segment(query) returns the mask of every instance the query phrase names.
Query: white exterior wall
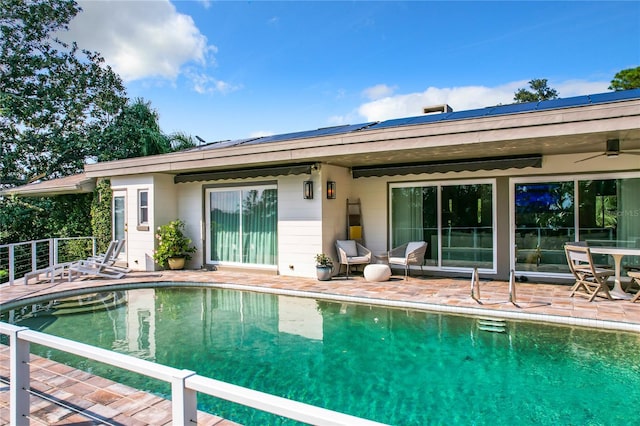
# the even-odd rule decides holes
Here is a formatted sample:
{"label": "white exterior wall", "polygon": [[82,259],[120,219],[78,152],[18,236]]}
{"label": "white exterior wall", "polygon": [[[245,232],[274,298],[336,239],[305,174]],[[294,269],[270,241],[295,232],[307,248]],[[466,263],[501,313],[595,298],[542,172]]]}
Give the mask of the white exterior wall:
{"label": "white exterior wall", "polygon": [[[176,192],[171,175],[156,175],[141,175],[126,177],[115,177],[111,179],[111,186],[114,191],[123,191],[126,197],[125,206],[125,214],[126,220],[125,224],[127,244],[126,258],[128,266],[133,270],[142,271],[152,271],[157,268],[152,256],[155,248],[155,231],[157,227],[177,218],[176,199]],[[138,194],[139,190],[147,190],[149,195],[149,225],[147,229],[138,226]]]}
{"label": "white exterior wall", "polygon": [[[595,176],[617,171],[640,171],[638,157],[624,154],[614,159],[599,157],[587,161],[576,163],[590,154],[576,155],[543,156],[542,169],[520,169],[377,177],[353,179],[348,168],[324,164],[310,175],[284,176],[258,179],[232,180],[217,183],[250,183],[277,179],[278,195],[278,253],[277,272],[282,275],[315,277],[315,254],[325,253],[336,259],[334,240],[347,238],[346,201],[360,199],[364,242],[376,254],[388,251],[388,182],[449,181],[468,180],[504,177],[498,183],[497,193],[506,194],[511,184],[509,177],[555,176],[584,174],[587,169]],[[152,255],[155,245],[154,230],[159,226],[177,218],[185,220],[187,233],[198,250],[187,265],[188,269],[199,269],[205,262],[203,248],[205,237],[204,186],[215,182],[199,182],[174,184],[172,175],[155,174],[112,178],[112,189],[126,191],[127,245],[127,261],[133,270],[155,270]],[[503,275],[508,266],[510,253],[504,248],[510,245],[510,221],[503,215],[497,219],[498,257],[498,275]],[[149,231],[137,230],[137,193],[139,189],[149,189]],[[303,182],[310,179],[314,182],[314,199],[303,200]],[[336,182],[337,199],[331,200],[326,199],[326,183],[329,179]],[[505,196],[497,201],[504,204]]]}
{"label": "white exterior wall", "polygon": [[[351,185],[352,181],[350,171],[346,168],[328,165],[321,165],[321,197],[323,205],[322,210],[322,233],[323,237],[322,252],[328,255],[337,261],[337,254],[335,248],[335,241],[341,239],[347,239],[347,211],[346,204],[348,199],[355,202],[358,197],[353,195],[351,189]],[[327,181],[336,181],[336,199],[326,199],[326,187]],[[338,271],[336,262],[334,273]]]}
{"label": "white exterior wall", "polygon": [[177,211],[176,216],[185,222],[185,234],[192,239],[193,245],[197,248],[197,252],[193,253],[190,260],[186,262],[185,269],[199,269],[203,267],[205,259],[205,255],[203,249],[204,229],[205,229],[203,212],[204,212],[203,186],[201,182],[194,182],[192,183],[182,183],[174,185],[177,193],[176,200]]}
{"label": "white exterior wall", "polygon": [[324,197],[320,172],[314,171],[311,176],[314,183],[313,199],[303,199],[303,182],[310,179],[310,175],[282,176],[278,178],[278,272],[282,275],[316,277],[314,256],[318,253],[323,252],[322,216]]}

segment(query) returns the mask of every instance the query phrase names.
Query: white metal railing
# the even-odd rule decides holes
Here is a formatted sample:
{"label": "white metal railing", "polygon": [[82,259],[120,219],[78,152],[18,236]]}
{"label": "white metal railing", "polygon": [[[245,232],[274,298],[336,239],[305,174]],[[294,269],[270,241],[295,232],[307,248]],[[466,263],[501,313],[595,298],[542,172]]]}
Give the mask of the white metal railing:
{"label": "white metal railing", "polygon": [[201,376],[190,370],[181,370],[89,345],[31,330],[27,328],[0,322],[0,333],[9,336],[10,342],[10,424],[23,424],[29,415],[30,387],[30,344],[34,343],[97,361],[170,383],[172,396],[172,424],[180,426],[197,423],[197,392],[203,393],[273,414],[309,424],[336,425],[354,425],[373,426],[382,424],[376,422],[287,399]]}
{"label": "white metal railing", "polygon": [[[60,263],[79,260],[96,254],[96,237],[67,237],[65,238],[52,238],[0,245],[0,284],[7,282],[12,285],[19,279],[30,273],[47,270]],[[80,242],[72,254],[69,248],[73,241]],[[82,241],[85,241],[83,247]]]}

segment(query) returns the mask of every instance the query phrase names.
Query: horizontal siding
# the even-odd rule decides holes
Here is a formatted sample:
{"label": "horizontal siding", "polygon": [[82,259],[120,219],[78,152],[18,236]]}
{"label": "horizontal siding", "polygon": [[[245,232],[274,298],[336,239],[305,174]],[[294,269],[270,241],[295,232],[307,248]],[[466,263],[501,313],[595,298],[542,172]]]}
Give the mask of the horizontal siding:
{"label": "horizontal siding", "polygon": [[318,175],[310,178],[314,181],[314,198],[310,200],[303,199],[303,182],[310,179],[309,176],[300,175],[281,177],[278,181],[278,269],[280,274],[296,276],[315,276],[315,254],[322,252],[321,192]]}

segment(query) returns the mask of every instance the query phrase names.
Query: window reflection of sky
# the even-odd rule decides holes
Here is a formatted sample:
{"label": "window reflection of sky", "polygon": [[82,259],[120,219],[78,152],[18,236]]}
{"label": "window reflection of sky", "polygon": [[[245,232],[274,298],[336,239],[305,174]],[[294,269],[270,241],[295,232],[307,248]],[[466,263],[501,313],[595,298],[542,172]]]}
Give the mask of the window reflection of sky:
{"label": "window reflection of sky", "polygon": [[516,208],[519,213],[534,212],[539,212],[551,210],[564,210],[573,207],[573,199],[572,194],[562,190],[562,184],[556,183],[545,183],[539,184],[516,185]]}

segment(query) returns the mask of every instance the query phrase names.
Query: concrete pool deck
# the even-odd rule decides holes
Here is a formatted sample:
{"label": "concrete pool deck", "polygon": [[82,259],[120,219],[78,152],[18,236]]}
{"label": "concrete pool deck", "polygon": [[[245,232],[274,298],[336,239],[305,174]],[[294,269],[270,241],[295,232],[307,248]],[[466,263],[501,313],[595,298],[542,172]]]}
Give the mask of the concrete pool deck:
{"label": "concrete pool deck", "polygon": [[[398,274],[386,282],[366,282],[361,275],[349,278],[338,277],[328,281],[305,278],[226,271],[160,271],[132,273],[120,280],[91,279],[68,281],[43,282],[29,285],[18,284],[0,286],[0,310],[15,302],[58,293],[64,293],[87,289],[104,290],[114,286],[156,282],[199,283],[257,291],[278,292],[309,297],[325,297],[337,300],[386,305],[443,312],[481,315],[629,331],[640,333],[640,303],[631,304],[629,300],[607,300],[600,298],[591,303],[582,297],[570,297],[570,286],[528,283],[516,283],[516,303],[509,302],[508,282],[480,280],[480,302],[471,297],[470,278],[411,277],[405,281]],[[98,385],[92,391],[70,378],[68,370],[58,376],[57,370],[66,368],[34,356],[32,369],[51,364],[44,374],[32,374],[32,387],[90,412],[94,411],[102,421],[93,420],[33,396],[32,401],[32,424],[116,424],[137,425],[170,424],[170,404],[165,400],[96,377],[84,378],[83,382],[94,382]],[[0,381],[0,424],[7,424],[9,417],[9,394],[7,385]],[[228,425],[232,423],[218,417],[202,414],[197,424],[212,425]],[[8,350],[0,346],[0,378],[8,377]],[[101,395],[96,389],[110,389],[109,395]],[[151,402],[147,405],[138,404],[142,400]],[[74,371],[73,375],[86,374]]]}

